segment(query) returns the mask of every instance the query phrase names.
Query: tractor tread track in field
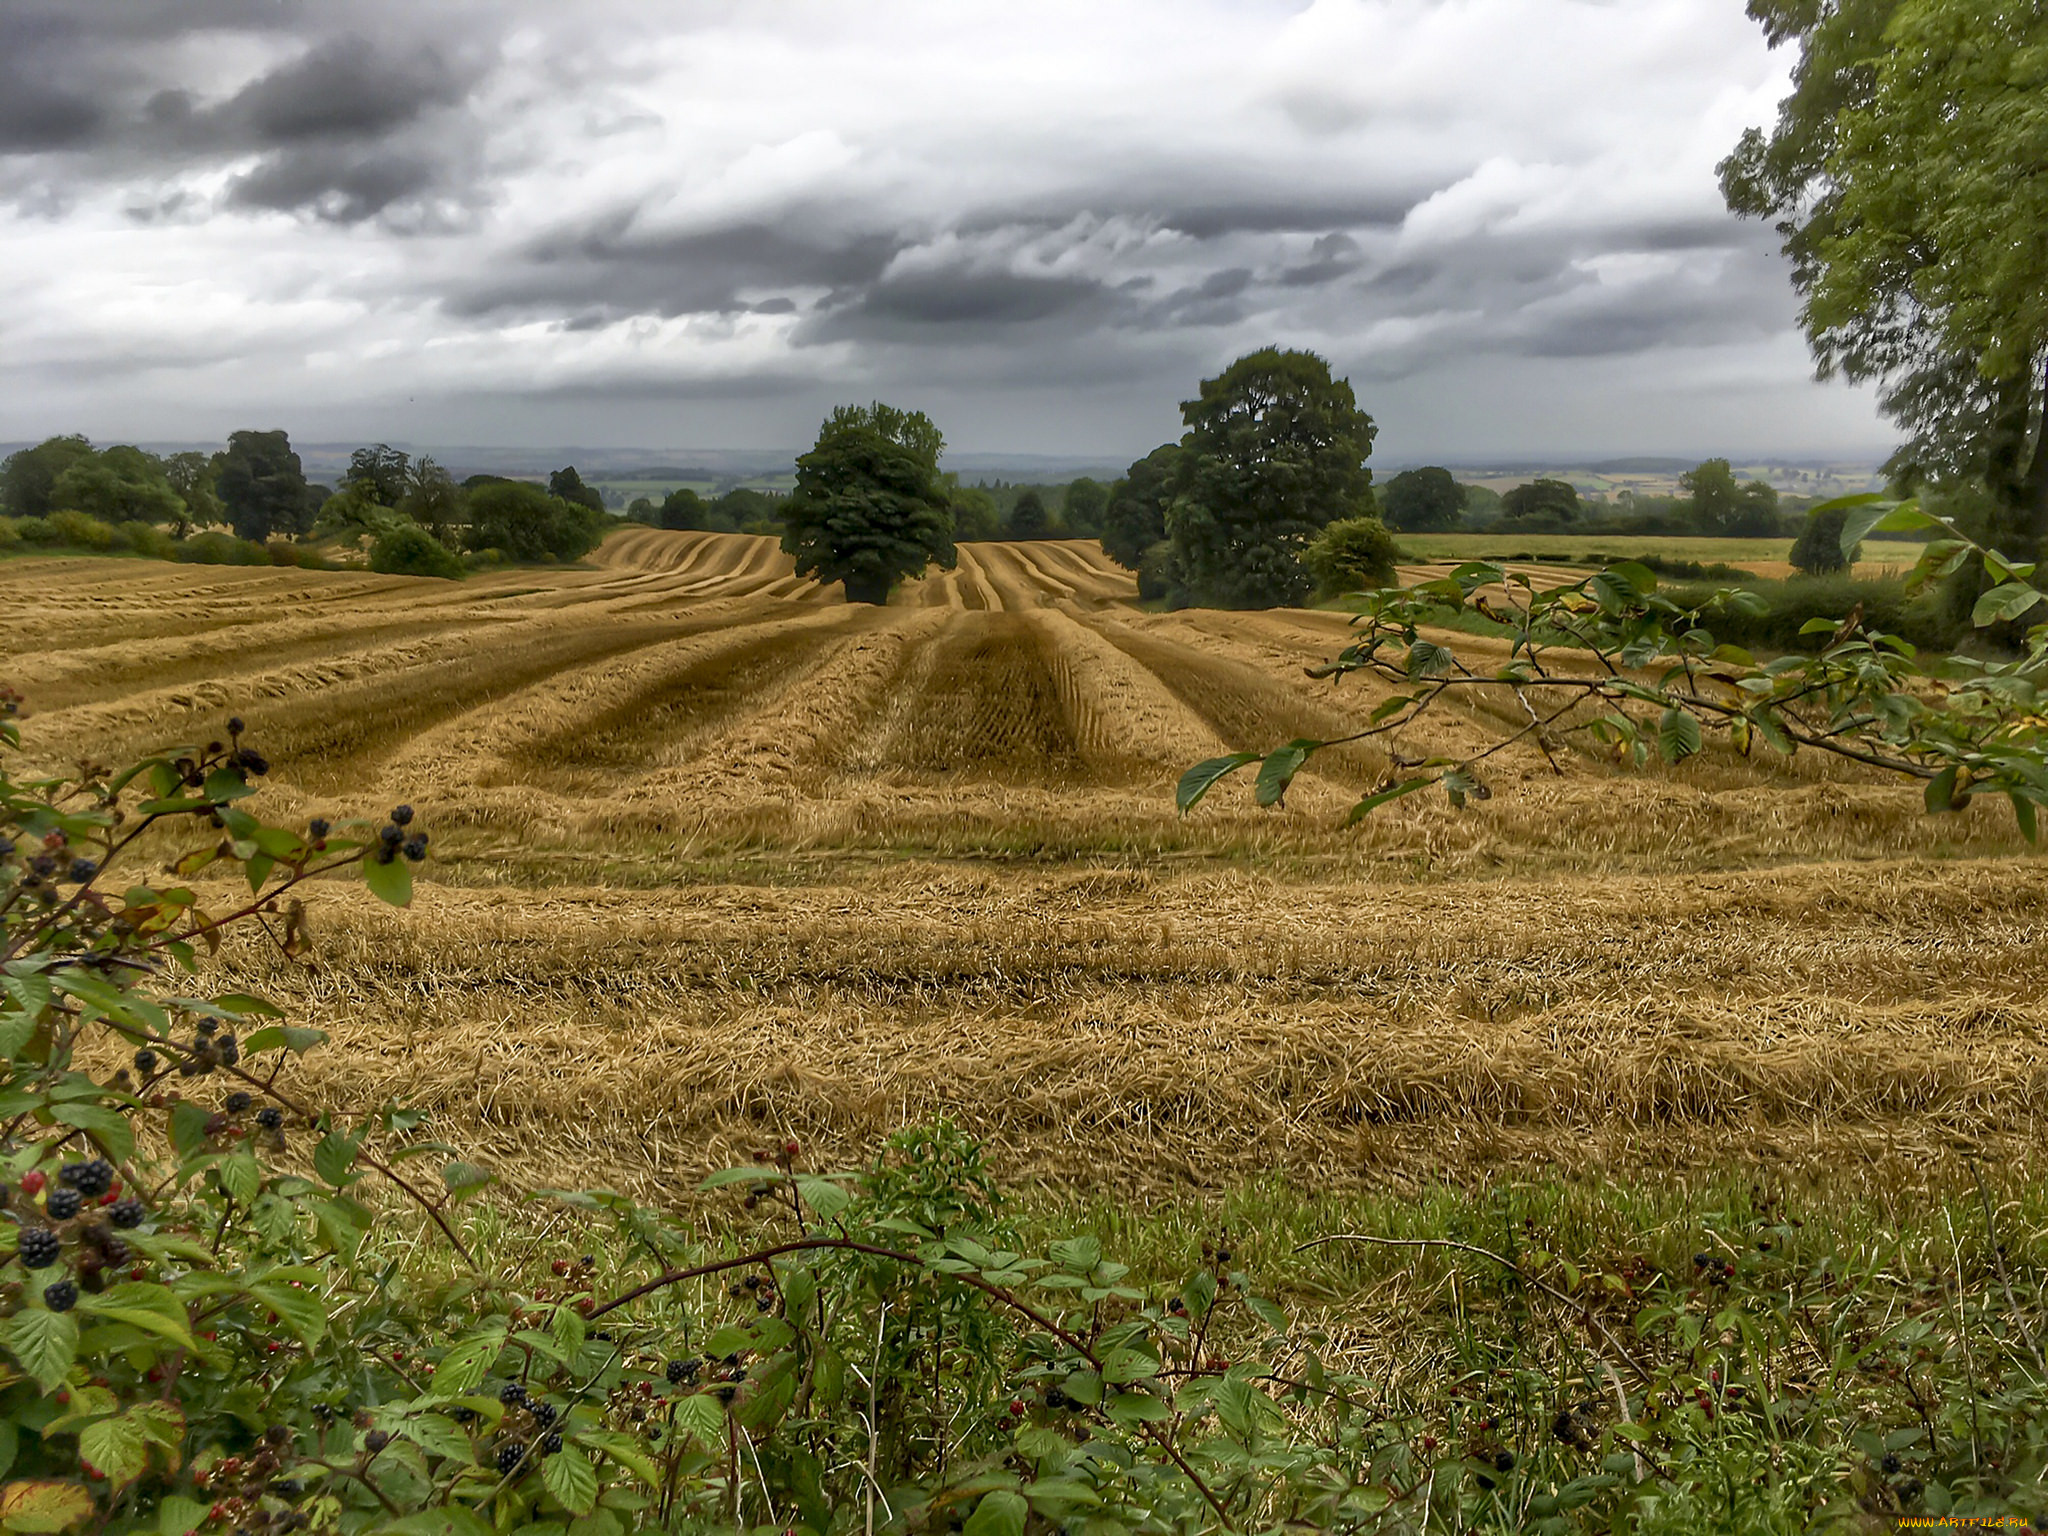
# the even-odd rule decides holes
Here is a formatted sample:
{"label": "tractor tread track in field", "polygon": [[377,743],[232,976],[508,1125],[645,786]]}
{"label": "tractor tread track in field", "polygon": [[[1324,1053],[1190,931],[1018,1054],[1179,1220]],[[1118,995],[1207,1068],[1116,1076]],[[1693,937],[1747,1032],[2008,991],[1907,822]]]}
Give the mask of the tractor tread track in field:
{"label": "tractor tread track in field", "polygon": [[[230,711],[246,716],[279,766],[275,783],[310,804],[344,792],[411,797],[516,840],[537,826],[721,827],[743,843],[992,840],[1005,845],[1208,846],[1279,837],[1318,847],[1349,801],[1417,760],[1474,755],[1523,721],[1509,692],[1472,689],[1393,738],[1337,747],[1314,758],[1278,813],[1253,810],[1246,777],[1223,787],[1191,818],[1175,815],[1171,783],[1188,764],[1225,752],[1356,732],[1393,687],[1368,678],[1313,682],[1304,669],[1345,645],[1348,616],[1323,610],[1150,612],[1138,605],[1135,579],[1086,541],[971,543],[878,608],[846,603],[840,588],[801,576],[773,538],[635,528],[618,530],[584,566],[484,571],[461,583],[283,568],[194,568],[153,562],[23,559],[0,565],[0,598],[13,604],[0,652],[42,718],[33,737],[54,762],[204,739]],[[1483,772],[1500,799],[1450,833],[1418,800],[1391,807],[1345,847],[1420,845],[1426,858],[1493,859],[1513,834],[1590,859],[1684,855],[1697,861],[1821,850],[1880,826],[1902,852],[1940,847],[1948,825],[1906,819],[1889,788],[1811,755],[1755,765],[1714,749],[1676,770],[1622,775],[1567,732],[1546,751],[1531,740],[1488,758]],[[1767,798],[1764,833],[1730,838],[1722,796]]]}

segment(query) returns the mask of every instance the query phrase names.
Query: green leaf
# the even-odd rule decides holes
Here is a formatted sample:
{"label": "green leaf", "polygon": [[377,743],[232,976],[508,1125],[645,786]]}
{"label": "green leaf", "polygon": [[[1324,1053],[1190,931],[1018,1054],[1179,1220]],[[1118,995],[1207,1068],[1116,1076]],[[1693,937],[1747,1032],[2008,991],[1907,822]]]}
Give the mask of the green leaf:
{"label": "green leaf", "polygon": [[54,1313],[40,1307],[22,1309],[6,1325],[6,1341],[9,1349],[26,1373],[47,1392],[54,1392],[64,1381],[76,1358],[78,1329],[75,1317],[69,1313]]}
{"label": "green leaf", "polygon": [[1364,797],[1353,806],[1347,818],[1347,825],[1356,823],[1381,806],[1429,786],[1434,780],[1428,777],[1415,777],[1389,788],[1384,788]]}
{"label": "green leaf", "polygon": [[24,1536],[52,1536],[86,1520],[94,1513],[95,1505],[90,1492],[79,1484],[50,1480],[13,1481],[0,1487],[0,1526]]}
{"label": "green leaf", "polygon": [[217,768],[206,775],[201,793],[208,801],[221,804],[253,795],[256,791],[239,771],[227,768]]}
{"label": "green leaf", "polygon": [[726,1440],[726,1421],[723,1409],[715,1397],[707,1393],[694,1393],[675,1400],[672,1420],[678,1431],[689,1435],[707,1450],[723,1450]]}
{"label": "green leaf", "polygon": [[2011,791],[2009,797],[2020,832],[2029,844],[2038,842],[2038,831],[2036,813],[2033,802],[2017,791]]}
{"label": "green leaf", "polygon": [[409,861],[395,856],[385,863],[373,854],[363,862],[365,884],[372,894],[388,904],[399,907],[408,907],[412,899],[413,881]]}
{"label": "green leaf", "polygon": [[222,1186],[230,1196],[245,1206],[253,1204],[262,1184],[262,1169],[251,1152],[244,1148],[225,1158],[218,1166],[219,1175]]}
{"label": "green leaf", "polygon": [[1129,1427],[1145,1422],[1156,1422],[1169,1418],[1172,1413],[1171,1407],[1162,1399],[1144,1391],[1130,1391],[1110,1396],[1104,1408],[1105,1414],[1114,1422]]}
{"label": "green leaf", "polygon": [[79,1433],[79,1452],[82,1463],[101,1474],[114,1490],[134,1481],[146,1468],[148,1459],[148,1438],[139,1422],[126,1413],[103,1418],[84,1427]]}
{"label": "green leaf", "polygon": [[506,1333],[502,1320],[493,1320],[451,1347],[437,1364],[434,1380],[436,1392],[458,1396],[472,1391],[481,1384],[502,1349]]}
{"label": "green leaf", "polygon": [[80,1296],[76,1304],[77,1313],[125,1324],[155,1334],[183,1347],[191,1348],[193,1341],[185,1308],[176,1295],[162,1284],[146,1281],[127,1281],[96,1294],[88,1293]]}
{"label": "green leaf", "polygon": [[1112,1350],[1103,1359],[1103,1379],[1109,1383],[1123,1385],[1147,1379],[1157,1374],[1160,1366],[1156,1360],[1135,1349]]}
{"label": "green leaf", "polygon": [[359,1142],[340,1130],[329,1132],[315,1148],[313,1159],[316,1174],[329,1185],[340,1188],[360,1177],[351,1171],[359,1151]]}
{"label": "green leaf", "polygon": [[1261,754],[1254,752],[1239,752],[1201,762],[1188,769],[1179,780],[1176,789],[1176,802],[1179,812],[1185,813],[1201,800],[1212,787],[1223,778],[1243,767],[1260,760]]}
{"label": "green leaf", "polygon": [[189,1536],[208,1516],[209,1506],[199,1501],[172,1493],[164,1497],[159,1505],[158,1526],[160,1536]]}
{"label": "green leaf", "polygon": [[1606,569],[1606,574],[1621,578],[1639,595],[1648,595],[1656,590],[1659,578],[1646,566],[1636,561],[1622,561],[1609,565]]}
{"label": "green leaf", "polygon": [[67,1103],[52,1109],[52,1118],[91,1134],[115,1161],[125,1161],[133,1154],[134,1132],[127,1117],[102,1104],[84,1103]]}
{"label": "green leaf", "polygon": [[247,1287],[251,1298],[270,1308],[295,1337],[308,1346],[316,1345],[326,1331],[327,1313],[325,1301],[319,1292],[265,1281]]}
{"label": "green leaf", "polygon": [[794,1181],[799,1195],[815,1217],[828,1220],[847,1208],[852,1202],[853,1197],[842,1185],[827,1178],[811,1175],[796,1175]]}
{"label": "green leaf", "polygon": [[457,1201],[474,1196],[496,1181],[496,1175],[489,1170],[465,1161],[452,1161],[443,1166],[442,1177],[444,1184]]}
{"label": "green leaf", "polygon": [[1924,792],[1925,809],[1932,814],[1939,814],[1950,810],[1959,773],[1961,766],[1951,764],[1928,782]]}
{"label": "green leaf", "polygon": [[542,1479],[548,1491],[571,1513],[577,1515],[587,1514],[595,1506],[598,1490],[595,1469],[581,1450],[571,1444],[545,1456],[541,1463]]}
{"label": "green leaf", "polygon": [[2010,582],[1991,588],[1978,598],[1972,610],[1972,624],[1977,627],[2015,620],[2046,599],[2041,591],[2026,582]]}
{"label": "green leaf", "polygon": [[961,1528],[962,1536],[1023,1536],[1030,1505],[1021,1494],[1007,1490],[995,1490],[984,1495]]}
{"label": "green leaf", "polygon": [[1873,531],[1906,531],[1919,528],[1940,526],[1936,519],[1920,511],[1914,501],[1895,503],[1876,493],[1865,493],[1854,496],[1836,498],[1809,509],[1809,517],[1822,512],[1840,510],[1846,513],[1839,546],[1845,557],[1853,558],[1858,546]]}
{"label": "green leaf", "polygon": [[1255,802],[1263,808],[1280,802],[1295,776],[1313,752],[1322,744],[1318,741],[1302,737],[1267,755],[1255,780]]}
{"label": "green leaf", "polygon": [[256,1030],[242,1041],[242,1053],[246,1055],[277,1049],[285,1049],[301,1055],[329,1039],[325,1031],[297,1026],[271,1025]]}
{"label": "green leaf", "polygon": [[174,1149],[182,1156],[187,1156],[203,1148],[206,1142],[205,1128],[212,1115],[205,1107],[188,1100],[180,1103],[173,1108],[170,1123],[170,1131]]}
{"label": "green leaf", "polygon": [[1673,706],[1666,709],[1660,719],[1657,736],[1660,751],[1668,764],[1676,764],[1701,751],[1703,742],[1701,726],[1697,718],[1682,708]]}

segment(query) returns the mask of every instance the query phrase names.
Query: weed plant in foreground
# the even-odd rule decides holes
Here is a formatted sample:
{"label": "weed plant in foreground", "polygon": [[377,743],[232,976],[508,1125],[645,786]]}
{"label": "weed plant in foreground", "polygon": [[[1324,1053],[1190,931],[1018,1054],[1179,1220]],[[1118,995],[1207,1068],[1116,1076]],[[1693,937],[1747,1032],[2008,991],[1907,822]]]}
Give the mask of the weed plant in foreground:
{"label": "weed plant in foreground", "polygon": [[[268,825],[244,806],[269,764],[231,726],[226,741],[146,760],[125,773],[0,780],[0,1034],[7,1245],[0,1269],[0,1526],[18,1532],[387,1532],[621,1536],[626,1530],[1024,1531],[1875,1529],[1904,1511],[2047,1516],[2042,1191],[2023,1179],[1902,1200],[1898,1209],[1757,1194],[1734,1182],[1660,1196],[1557,1181],[1347,1205],[1276,1191],[1143,1216],[1003,1197],[972,1140],[947,1123],[899,1131],[864,1169],[815,1173],[795,1140],[707,1180],[692,1221],[608,1191],[508,1190],[398,1103],[327,1101],[291,1065],[321,1040],[252,995],[179,996],[172,979],[237,927],[303,956],[302,887],[358,869],[372,894],[402,906],[428,842],[408,806],[360,827]],[[234,873],[246,896],[143,882],[123,862],[185,827],[173,879]]]}

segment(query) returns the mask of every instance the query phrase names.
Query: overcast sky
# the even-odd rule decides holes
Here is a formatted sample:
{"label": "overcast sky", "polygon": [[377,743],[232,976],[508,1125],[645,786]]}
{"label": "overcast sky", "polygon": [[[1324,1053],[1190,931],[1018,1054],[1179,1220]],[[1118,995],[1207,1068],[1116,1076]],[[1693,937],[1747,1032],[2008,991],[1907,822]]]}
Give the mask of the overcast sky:
{"label": "overcast sky", "polygon": [[1769,121],[1787,71],[1735,0],[819,0],[0,0],[0,440],[82,429],[97,438],[218,439],[235,426],[283,426],[305,441],[761,448],[806,444],[832,402],[877,397],[929,411],[957,450],[1132,456],[1179,432],[1178,403],[1234,356],[1269,342],[1315,348],[1350,376],[1393,461],[1514,455],[1882,452],[1889,439],[1865,394],[1814,382],[1774,235],[1723,211],[1713,172],[1744,126]]}

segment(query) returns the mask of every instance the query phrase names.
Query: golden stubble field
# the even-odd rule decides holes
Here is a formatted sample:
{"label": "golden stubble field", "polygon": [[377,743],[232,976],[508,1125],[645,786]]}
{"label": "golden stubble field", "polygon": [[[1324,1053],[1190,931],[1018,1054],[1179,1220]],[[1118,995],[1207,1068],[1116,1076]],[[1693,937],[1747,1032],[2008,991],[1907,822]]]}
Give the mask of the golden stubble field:
{"label": "golden stubble field", "polygon": [[[1346,832],[1341,811],[1388,768],[1379,748],[1330,753],[1275,812],[1252,809],[1246,785],[1179,819],[1170,788],[1188,762],[1228,749],[1355,729],[1379,694],[1302,673],[1343,642],[1337,615],[1141,612],[1130,579],[1087,544],[981,545],[876,610],[797,578],[769,539],[627,530],[585,568],[506,571],[454,584],[357,574],[40,558],[0,564],[6,679],[29,696],[29,754],[50,764],[209,737],[235,712],[276,765],[263,802],[275,819],[416,805],[436,848],[413,910],[390,914],[343,886],[317,898],[324,968],[289,972],[247,947],[226,964],[336,1037],[307,1067],[330,1100],[410,1099],[522,1180],[676,1193],[773,1136],[798,1135],[818,1162],[860,1159],[903,1122],[948,1113],[983,1135],[1008,1175],[1137,1187],[1220,1184],[1269,1173],[1343,1184],[1543,1160],[1581,1167],[1789,1162],[1829,1176],[1967,1152],[2024,1157],[2048,1122],[2041,866],[1995,806],[1930,821],[1913,790],[1819,761],[1748,763],[1714,752],[1677,770],[1632,774],[1572,753],[1560,778],[1536,751],[1493,759],[1492,799],[1460,813],[1419,795]],[[1512,700],[1479,698],[1418,728],[1406,753],[1476,746],[1517,715]]]}

